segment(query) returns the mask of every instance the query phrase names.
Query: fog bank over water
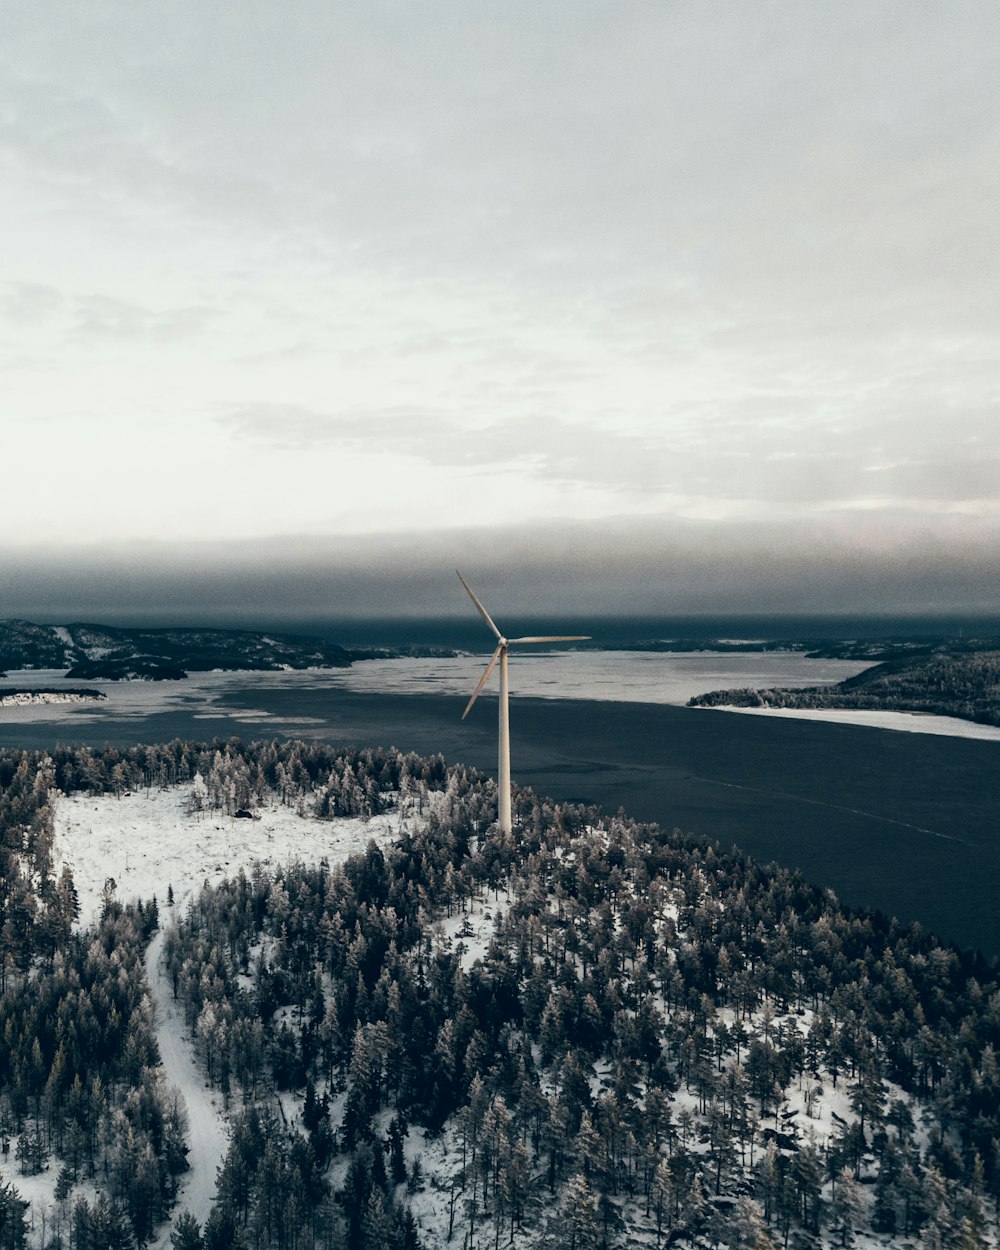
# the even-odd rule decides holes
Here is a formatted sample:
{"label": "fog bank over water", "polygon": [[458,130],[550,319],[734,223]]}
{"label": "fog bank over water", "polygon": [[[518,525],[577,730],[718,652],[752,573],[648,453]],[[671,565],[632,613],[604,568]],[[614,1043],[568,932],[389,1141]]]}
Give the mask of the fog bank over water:
{"label": "fog bank over water", "polygon": [[945,517],[937,531],[914,534],[854,515],[837,524],[755,525],[610,521],[599,525],[581,522],[428,533],[314,537],[288,536],[229,542],[122,542],[74,547],[0,546],[1,616],[64,623],[73,619],[125,624],[186,623],[253,626],[333,619],[460,617],[471,610],[453,571],[458,567],[497,617],[726,615],[949,616],[956,619],[997,614],[996,586],[1000,581],[1000,528]]}

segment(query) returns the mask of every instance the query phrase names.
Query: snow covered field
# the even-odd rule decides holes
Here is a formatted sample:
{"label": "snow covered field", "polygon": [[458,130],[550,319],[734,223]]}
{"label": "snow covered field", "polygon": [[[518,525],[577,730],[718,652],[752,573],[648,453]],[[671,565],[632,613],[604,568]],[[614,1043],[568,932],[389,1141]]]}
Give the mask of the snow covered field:
{"label": "snow covered field", "polygon": [[170,789],[126,794],[119,798],[78,794],[61,798],[56,809],[54,852],[57,875],[64,863],[71,867],[81,906],[80,924],[90,924],[99,916],[106,880],[114,878],[117,897],[123,902],[156,897],[162,909],[170,885],[177,906],[182,906],[206,881],[215,884],[258,861],[271,866],[298,859],[314,863],[325,857],[333,863],[365,849],[370,838],[383,844],[399,834],[401,817],[398,811],[372,818],[345,818],[323,821],[298,815],[294,808],[278,805],[261,807],[258,819],[238,819],[215,812],[191,812],[191,785],[181,785]]}

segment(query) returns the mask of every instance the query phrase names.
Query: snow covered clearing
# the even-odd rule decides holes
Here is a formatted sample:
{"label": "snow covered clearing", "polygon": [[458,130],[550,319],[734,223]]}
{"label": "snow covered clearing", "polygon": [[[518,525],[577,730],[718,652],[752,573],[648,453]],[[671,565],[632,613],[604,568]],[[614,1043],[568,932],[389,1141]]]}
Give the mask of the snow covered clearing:
{"label": "snow covered clearing", "polygon": [[483,895],[468,899],[464,908],[456,908],[451,915],[434,923],[433,930],[442,950],[457,952],[461,965],[466,972],[477,962],[485,959],[491,938],[511,903],[511,890],[509,884],[496,890],[486,889]]}
{"label": "snow covered clearing", "polygon": [[214,811],[192,812],[190,784],[123,795],[119,797],[76,794],[60,798],[55,815],[54,857],[57,876],[63,863],[70,865],[79,897],[81,926],[91,924],[99,917],[107,879],[114,879],[117,898],[123,903],[156,897],[162,908],[171,886],[176,905],[184,905],[205,882],[215,884],[258,862],[272,866],[295,860],[316,862],[325,857],[332,863],[364,850],[370,839],[384,845],[399,835],[405,818],[398,810],[378,816],[319,820],[277,803],[259,809],[259,819],[236,818]]}
{"label": "snow covered clearing", "polygon": [[55,1197],[56,1184],[60,1169],[59,1161],[51,1157],[43,1170],[35,1175],[23,1175],[16,1160],[18,1138],[13,1136],[6,1156],[0,1155],[0,1181],[13,1185],[23,1200],[29,1203],[27,1214],[29,1230],[29,1246],[45,1250],[58,1227],[64,1235],[68,1232],[70,1203],[81,1196],[92,1205],[97,1199],[98,1191],[92,1183],[82,1178],[75,1183],[69,1202],[58,1203]]}

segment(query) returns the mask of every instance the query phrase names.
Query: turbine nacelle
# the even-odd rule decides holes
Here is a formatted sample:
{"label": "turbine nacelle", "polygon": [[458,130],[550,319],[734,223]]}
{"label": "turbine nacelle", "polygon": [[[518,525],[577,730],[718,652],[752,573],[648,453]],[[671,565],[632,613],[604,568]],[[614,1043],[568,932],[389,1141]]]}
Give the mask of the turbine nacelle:
{"label": "turbine nacelle", "polygon": [[590,636],[528,636],[512,639],[508,639],[498,634],[498,644],[462,716],[463,721],[467,716],[493,671],[498,661],[507,654],[509,646],[523,644],[536,644],[588,640]]}

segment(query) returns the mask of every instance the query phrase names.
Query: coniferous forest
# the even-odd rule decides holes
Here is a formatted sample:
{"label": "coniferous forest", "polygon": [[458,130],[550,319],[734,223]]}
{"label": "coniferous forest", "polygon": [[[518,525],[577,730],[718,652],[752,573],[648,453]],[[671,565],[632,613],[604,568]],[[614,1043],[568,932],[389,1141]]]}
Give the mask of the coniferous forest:
{"label": "coniferous forest", "polygon": [[[314,743],[173,743],[167,746],[0,754],[0,1159],[0,1249],[33,1245],[80,1250],[143,1246],[171,1219],[170,1244],[187,1250],[462,1247],[793,1247],[894,1245],[963,1250],[995,1245],[1000,1193],[1000,989],[996,967],[879,915],[853,913],[796,875],[694,837],[518,792],[513,837],[497,833],[495,785],[463,768],[389,750],[345,751]],[[318,819],[368,815],[403,804],[412,815],[396,843],[337,862],[255,865],[202,892],[166,929],[163,958],[207,1084],[228,1111],[232,1136],[205,1224],[177,1208],[189,1150],[185,1106],[163,1077],[143,951],[167,914],[162,901],[121,902],[109,881],[97,925],[81,929],[73,877],[53,863],[53,812],[61,794],[108,794],[182,785],[194,803],[233,813],[271,800]],[[29,1213],[16,1182],[48,1167],[57,1176],[51,1209]]]}

